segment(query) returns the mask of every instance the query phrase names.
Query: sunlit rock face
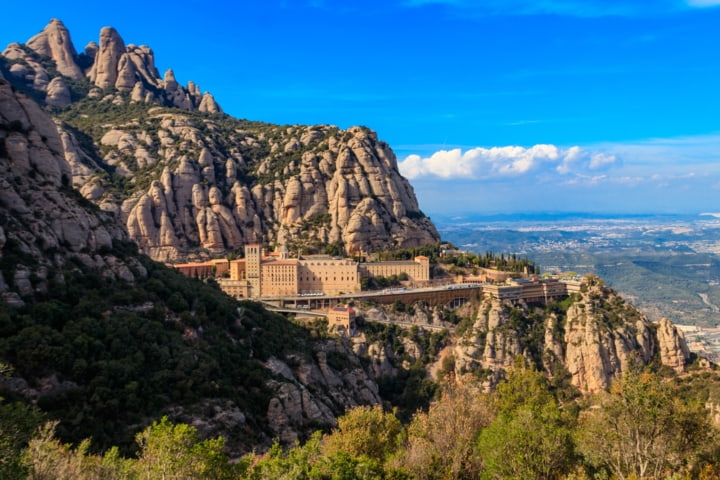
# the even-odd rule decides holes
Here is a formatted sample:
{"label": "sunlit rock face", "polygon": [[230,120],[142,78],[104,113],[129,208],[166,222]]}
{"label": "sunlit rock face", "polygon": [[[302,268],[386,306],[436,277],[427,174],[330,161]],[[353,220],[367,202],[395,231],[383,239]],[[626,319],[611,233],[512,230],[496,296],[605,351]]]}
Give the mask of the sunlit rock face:
{"label": "sunlit rock face", "polygon": [[218,255],[242,248],[244,244],[259,241],[300,246],[334,243],[341,245],[346,253],[376,250],[391,247],[413,247],[439,241],[439,236],[429,219],[420,212],[412,187],[399,173],[394,153],[370,131],[359,127],[344,131],[328,126],[265,127],[270,133],[230,128],[218,120],[193,118],[181,113],[158,111],[140,124],[109,126],[98,141],[106,153],[102,162],[122,171],[128,182],[145,185],[120,198],[109,183],[86,175],[87,160],[75,154],[70,159],[76,187],[104,209],[114,212],[143,251],[158,260],[182,259],[202,251],[207,256]]}
{"label": "sunlit rock face", "polygon": [[479,308],[475,324],[457,343],[454,350],[457,374],[482,371],[486,377],[486,387],[491,388],[503,377],[506,370],[513,365],[517,354],[533,360],[549,374],[557,374],[559,367],[570,376],[570,382],[582,392],[594,392],[608,388],[612,382],[635,366],[649,364],[658,354],[662,364],[679,372],[683,371],[690,357],[683,335],[666,319],[655,325],[650,323],[644,315],[606,286],[596,277],[587,277],[583,282],[582,290],[564,312],[552,312],[520,302],[509,303],[486,298]]}
{"label": "sunlit rock face", "polygon": [[[160,75],[155,66],[154,52],[147,46],[128,45],[113,27],[103,27],[98,38],[78,54],[72,45],[69,32],[58,19],[25,44],[11,44],[2,54],[13,62],[8,74],[27,88],[44,92],[45,104],[61,108],[83,98],[92,114],[58,116],[62,126],[61,138],[73,185],[88,199],[115,216],[144,252],[157,260],[178,260],[219,255],[241,249],[245,243],[258,241],[289,246],[293,253],[317,251],[330,244],[347,254],[399,247],[412,247],[439,241],[439,235],[429,219],[421,212],[410,183],[400,175],[394,152],[369,129],[355,126],[344,131],[332,126],[281,126],[242,121],[225,116],[213,96],[189,81],[186,87],[179,84],[172,69]],[[45,68],[54,61],[56,68]]]}
{"label": "sunlit rock face", "polygon": [[110,215],[80,204],[70,188],[72,171],[63,154],[63,142],[55,124],[37,104],[25,95],[16,91],[7,83],[0,79],[0,123],[5,127],[0,129],[0,215],[3,220],[0,230],[0,246],[4,255],[10,255],[14,260],[10,273],[0,280],[0,292],[15,288],[23,297],[46,291],[49,280],[62,281],[48,278],[49,272],[62,268],[71,258],[101,270],[107,276],[132,282],[134,278],[132,271],[141,271],[139,264],[128,265],[111,254],[113,239],[126,240],[127,236],[123,228],[115,223]]}

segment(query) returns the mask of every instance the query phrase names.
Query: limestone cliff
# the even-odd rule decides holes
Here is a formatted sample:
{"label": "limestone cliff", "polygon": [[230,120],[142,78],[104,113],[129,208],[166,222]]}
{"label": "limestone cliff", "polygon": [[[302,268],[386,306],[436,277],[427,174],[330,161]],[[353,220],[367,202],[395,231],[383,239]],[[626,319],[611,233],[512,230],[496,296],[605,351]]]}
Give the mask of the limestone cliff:
{"label": "limestone cliff", "polygon": [[[152,110],[145,116],[122,125],[108,124],[95,128],[93,133],[103,157],[94,161],[96,175],[88,175],[92,161],[76,149],[67,149],[75,177],[74,183],[88,198],[114,214],[145,253],[158,260],[182,259],[202,250],[206,255],[216,255],[239,249],[246,243],[256,241],[287,244],[291,252],[308,251],[326,244],[339,244],[348,253],[390,247],[412,247],[440,240],[430,220],[420,210],[411,185],[400,175],[393,151],[370,130],[358,126],[345,131],[329,126],[302,126],[282,127],[157,110]],[[118,180],[126,187],[122,191],[117,188]]]}
{"label": "limestone cliff", "polygon": [[[0,79],[0,309],[3,314],[3,361],[17,367],[18,376],[0,379],[1,387],[34,404],[57,405],[46,400],[72,392],[80,398],[78,405],[88,416],[94,408],[105,408],[91,394],[97,386],[112,397],[113,408],[124,408],[125,383],[137,385],[146,380],[126,377],[118,391],[112,392],[105,383],[109,378],[75,367],[98,362],[94,355],[111,358],[110,343],[119,347],[119,339],[101,335],[91,340],[95,354],[68,346],[75,359],[69,366],[49,361],[48,350],[59,352],[66,332],[72,342],[80,335],[86,341],[102,330],[116,312],[128,312],[129,318],[140,319],[144,328],[176,333],[154,337],[152,348],[182,356],[191,364],[200,357],[210,365],[226,362],[202,344],[207,342],[217,349],[218,337],[227,343],[224,355],[253,366],[255,379],[266,379],[264,385],[256,382],[246,388],[244,378],[235,378],[231,390],[259,396],[262,418],[239,407],[229,394],[218,394],[219,370],[204,371],[198,378],[215,386],[200,395],[187,395],[197,400],[194,404],[164,395],[176,388],[168,384],[154,415],[165,413],[198,426],[205,435],[224,435],[236,453],[269,446],[272,436],[291,442],[321,426],[335,426],[336,418],[351,406],[380,403],[377,385],[349,347],[336,340],[309,341],[299,350],[263,346],[263,340],[249,340],[269,323],[259,307],[245,311],[215,289],[211,291],[231,305],[218,323],[202,325],[196,313],[171,308],[166,294],[146,303],[149,281],[162,288],[162,282],[150,279],[150,271],[160,267],[124,248],[130,243],[124,229],[115,222],[112,215],[97,208],[70,187],[73,170],[62,153],[75,144],[73,137],[59,134],[56,125],[38,104]],[[93,307],[83,311],[87,318],[51,318],[50,312],[84,303],[87,285],[75,283],[90,276],[107,285],[115,300],[93,313]],[[278,353],[263,361],[254,359],[247,347],[250,342],[257,348],[272,348]],[[14,351],[27,340],[29,331],[38,332],[38,350],[31,346],[21,355]],[[123,355],[128,346],[115,350],[119,357],[109,361],[114,365],[124,365],[126,376],[132,362]],[[90,322],[98,328],[83,327],[83,335],[64,331],[73,322]],[[132,358],[139,362],[151,362],[139,370],[149,375],[158,360],[140,355]],[[92,428],[73,421],[64,431]],[[26,308],[22,323],[13,324],[18,310]],[[135,421],[149,421],[153,418],[136,418],[143,407],[133,406]],[[172,337],[177,340],[172,347],[158,345]],[[275,317],[278,332],[288,323]],[[139,336],[131,347],[140,349],[143,341]],[[123,435],[122,425],[107,434]],[[173,281],[191,281],[181,276]],[[77,162],[89,160],[78,155]]]}
{"label": "limestone cliff", "polygon": [[48,278],[49,272],[64,265],[72,258],[84,264],[95,266],[107,275],[132,281],[135,273],[143,271],[137,264],[127,265],[111,254],[113,240],[128,239],[124,229],[115,224],[111,216],[83,205],[70,187],[72,172],[62,153],[63,145],[55,125],[36,103],[24,95],[15,92],[7,82],[0,80],[0,218],[0,257],[3,267],[0,277],[0,290],[6,298],[17,298],[46,290],[49,282],[62,280]]}
{"label": "limestone cliff", "polygon": [[584,279],[581,292],[565,301],[552,305],[547,309],[518,302],[504,302],[494,299],[485,299],[479,308],[474,325],[459,338],[454,350],[456,373],[474,372],[485,378],[489,389],[504,375],[504,370],[513,365],[515,355],[522,355],[550,374],[568,374],[573,385],[583,392],[593,392],[608,388],[612,381],[620,376],[636,363],[642,365],[654,363],[682,372],[691,356],[682,334],[666,319],[656,325],[649,322],[645,316],[607,287],[597,277],[589,276]]}
{"label": "limestone cliff", "polygon": [[179,260],[223,254],[239,249],[248,242],[286,243],[292,252],[319,250],[330,244],[347,253],[393,247],[411,247],[439,240],[439,235],[428,218],[421,212],[410,184],[400,175],[393,151],[366,127],[352,127],[344,132],[333,126],[280,126],[238,120],[225,116],[214,98],[190,81],[186,87],[179,85],[172,70],[159,77],[151,48],[126,44],[115,28],[105,26],[100,33],[99,45],[93,42],[79,55],[72,46],[69,33],[60,20],[54,20],[26,44],[11,43],[0,58],[0,68],[14,84],[27,89],[35,98],[52,107],[61,126],[62,147],[72,172],[72,184],[88,199],[113,214],[143,251],[156,260]]}

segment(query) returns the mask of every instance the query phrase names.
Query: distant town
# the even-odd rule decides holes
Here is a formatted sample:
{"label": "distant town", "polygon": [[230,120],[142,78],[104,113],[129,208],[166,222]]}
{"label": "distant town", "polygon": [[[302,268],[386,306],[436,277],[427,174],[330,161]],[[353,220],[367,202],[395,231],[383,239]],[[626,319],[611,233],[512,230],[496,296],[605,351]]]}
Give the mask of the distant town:
{"label": "distant town", "polygon": [[675,326],[682,331],[684,335],[689,348],[692,352],[708,359],[715,363],[720,363],[720,328],[700,327],[692,325],[682,325],[676,324]]}
{"label": "distant town", "polygon": [[432,216],[444,240],[449,241],[461,248],[476,252],[495,251],[512,252],[536,257],[540,253],[559,253],[578,254],[583,252],[597,254],[603,253],[672,252],[688,252],[712,254],[720,254],[720,218],[713,215],[630,215],[548,214],[544,215],[510,215],[489,217],[445,218]]}

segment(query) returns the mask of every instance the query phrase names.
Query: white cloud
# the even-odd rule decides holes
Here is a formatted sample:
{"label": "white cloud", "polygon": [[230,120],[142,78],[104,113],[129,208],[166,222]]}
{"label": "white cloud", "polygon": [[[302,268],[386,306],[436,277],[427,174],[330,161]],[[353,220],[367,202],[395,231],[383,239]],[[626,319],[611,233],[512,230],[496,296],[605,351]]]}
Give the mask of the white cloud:
{"label": "white cloud", "polygon": [[459,178],[468,179],[514,178],[535,174],[553,173],[563,175],[602,170],[606,169],[618,163],[618,156],[604,152],[590,152],[577,146],[562,148],[548,144],[540,144],[528,148],[517,146],[494,147],[490,148],[477,147],[464,152],[460,149],[440,150],[427,157],[412,154],[399,164],[400,171],[406,178],[436,177],[447,179]]}
{"label": "white cloud", "polygon": [[676,212],[717,211],[717,194],[720,189],[720,133],[702,135],[638,140],[634,142],[590,144],[568,147],[542,145],[526,148],[515,146],[445,150],[436,145],[422,146],[415,151],[436,152],[428,155],[411,155],[399,164],[401,172],[411,179],[418,197],[423,203],[423,211],[435,213],[452,213],[476,211],[499,212],[554,211],[595,211],[640,213],[651,212]]}
{"label": "white cloud", "polygon": [[603,168],[607,166],[611,165],[617,161],[617,157],[614,155],[603,153],[598,153],[592,155],[590,159],[589,165],[588,165],[590,169],[595,170]]}

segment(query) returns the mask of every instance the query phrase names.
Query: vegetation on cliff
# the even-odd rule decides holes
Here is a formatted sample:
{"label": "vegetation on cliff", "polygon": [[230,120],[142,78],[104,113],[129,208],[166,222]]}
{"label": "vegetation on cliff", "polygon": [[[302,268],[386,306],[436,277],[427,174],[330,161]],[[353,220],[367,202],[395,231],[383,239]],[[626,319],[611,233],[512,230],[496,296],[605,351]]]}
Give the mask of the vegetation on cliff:
{"label": "vegetation on cliff", "polygon": [[270,394],[265,383],[272,375],[261,363],[270,357],[310,351],[310,332],[249,302],[238,304],[211,285],[185,277],[148,259],[142,259],[148,275],[131,285],[105,278],[83,265],[73,265],[52,277],[62,275],[63,283],[53,283],[46,294],[34,299],[21,308],[12,308],[0,303],[0,357],[10,364],[18,377],[29,383],[10,392],[8,383],[2,396],[13,399],[27,392],[52,419],[63,419],[56,429],[65,441],[77,441],[91,436],[96,447],[105,449],[112,443],[126,444],[133,434],[131,425],[143,424],[171,405],[192,405],[202,400],[219,398],[231,400],[247,417],[247,442],[256,442],[267,425],[264,419]]}
{"label": "vegetation on cliff", "polygon": [[[1,449],[15,469],[6,478],[43,478],[68,479],[120,478],[233,479],[475,479],[540,479],[544,480],[617,479],[687,479],[708,480],[720,474],[720,445],[717,428],[710,424],[705,408],[694,400],[682,400],[675,384],[638,368],[627,374],[608,391],[569,404],[555,396],[545,377],[519,360],[494,393],[483,393],[471,383],[447,382],[439,399],[425,412],[419,412],[404,427],[393,414],[376,407],[359,407],[348,412],[331,432],[314,434],[310,439],[287,450],[276,444],[265,455],[250,454],[231,464],[223,451],[223,439],[201,440],[192,426],[171,423],[164,417],[137,435],[138,454],[127,458],[112,448],[101,456],[89,453],[87,442],[74,447],[60,443],[52,437],[52,424],[40,428],[32,437],[21,458],[13,448]],[[15,415],[3,417],[3,428],[20,419]]]}

